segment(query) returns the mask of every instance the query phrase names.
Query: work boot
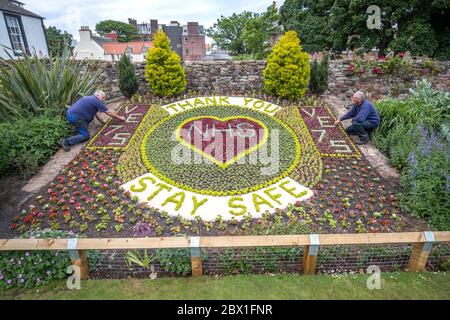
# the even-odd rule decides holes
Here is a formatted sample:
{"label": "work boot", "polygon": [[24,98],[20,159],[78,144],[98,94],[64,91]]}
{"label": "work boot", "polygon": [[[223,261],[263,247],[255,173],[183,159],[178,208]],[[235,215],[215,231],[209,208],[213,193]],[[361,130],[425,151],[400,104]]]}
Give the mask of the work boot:
{"label": "work boot", "polygon": [[357,139],[356,139],[355,143],[358,145],[364,145],[368,143],[369,141],[368,137],[367,139],[363,139],[359,138]]}
{"label": "work boot", "polygon": [[66,142],[66,140],[62,138],[59,142],[62,148],[67,152],[68,152],[72,149],[70,147]]}

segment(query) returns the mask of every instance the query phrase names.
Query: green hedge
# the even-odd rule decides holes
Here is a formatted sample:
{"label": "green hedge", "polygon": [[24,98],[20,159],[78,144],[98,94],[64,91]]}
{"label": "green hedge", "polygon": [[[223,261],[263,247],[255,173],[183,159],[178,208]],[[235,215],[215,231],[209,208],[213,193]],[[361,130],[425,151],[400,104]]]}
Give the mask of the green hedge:
{"label": "green hedge", "polygon": [[46,163],[59,147],[58,140],[62,137],[64,137],[70,133],[71,127],[65,118],[60,116],[54,117],[43,115],[40,116],[21,119],[8,123],[0,123],[0,176],[12,172],[19,172],[25,179],[36,172],[40,165]]}

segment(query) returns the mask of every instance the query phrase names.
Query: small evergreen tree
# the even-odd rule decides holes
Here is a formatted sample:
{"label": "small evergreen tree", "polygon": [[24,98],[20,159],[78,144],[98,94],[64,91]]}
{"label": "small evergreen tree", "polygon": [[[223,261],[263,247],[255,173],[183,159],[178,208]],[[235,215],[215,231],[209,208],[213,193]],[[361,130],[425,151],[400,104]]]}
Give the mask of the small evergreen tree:
{"label": "small evergreen tree", "polygon": [[328,63],[329,57],[327,53],[319,64],[315,59],[311,66],[311,72],[310,79],[309,88],[313,93],[318,94],[323,93],[328,87]]}
{"label": "small evergreen tree", "polygon": [[304,52],[300,44],[300,40],[295,31],[287,31],[280,39],[274,47],[272,52],[267,59],[267,65],[263,72],[264,76],[264,85],[265,89],[268,93],[282,98],[293,99],[297,99],[303,97],[308,86],[310,78],[310,63],[308,53]]}
{"label": "small evergreen tree", "polygon": [[131,62],[128,56],[125,53],[121,58],[118,64],[119,82],[119,87],[123,95],[129,98],[138,90],[138,80],[136,76],[134,67]]}
{"label": "small evergreen tree", "polygon": [[153,93],[158,96],[173,97],[181,94],[186,89],[186,76],[183,68],[180,62],[180,57],[173,51],[171,49],[169,40],[166,34],[161,30],[157,32],[154,38],[153,47],[148,50],[146,61],[147,61],[145,76]]}

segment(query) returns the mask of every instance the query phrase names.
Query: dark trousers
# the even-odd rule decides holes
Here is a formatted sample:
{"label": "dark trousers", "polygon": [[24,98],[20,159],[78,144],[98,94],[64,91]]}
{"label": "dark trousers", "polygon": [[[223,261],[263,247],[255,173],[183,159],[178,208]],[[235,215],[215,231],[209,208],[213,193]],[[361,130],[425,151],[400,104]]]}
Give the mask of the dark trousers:
{"label": "dark trousers", "polygon": [[363,122],[353,122],[350,126],[346,128],[346,132],[349,134],[353,134],[358,136],[360,140],[364,141],[368,141],[369,139],[369,133],[377,128],[377,125],[371,122],[365,121]]}
{"label": "dark trousers", "polygon": [[89,123],[85,120],[77,118],[76,116],[69,115],[68,114],[67,119],[75,128],[78,134],[65,139],[65,141],[68,146],[72,146],[81,143],[90,139],[90,136],[88,128]]}

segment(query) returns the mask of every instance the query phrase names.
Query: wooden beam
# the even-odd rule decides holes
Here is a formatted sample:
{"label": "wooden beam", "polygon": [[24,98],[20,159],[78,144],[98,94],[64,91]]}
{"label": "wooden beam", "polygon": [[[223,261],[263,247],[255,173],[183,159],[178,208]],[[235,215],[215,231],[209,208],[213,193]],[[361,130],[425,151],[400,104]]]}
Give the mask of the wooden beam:
{"label": "wooden beam", "polygon": [[211,248],[239,247],[245,247],[284,246],[300,246],[309,244],[309,235],[273,235],[271,236],[229,236],[207,237],[201,237],[200,242],[200,247]]}
{"label": "wooden beam", "polygon": [[[77,242],[77,249],[81,250],[136,249],[189,248],[190,246],[189,237],[158,237],[156,238],[80,238]],[[233,236],[201,237],[200,242],[200,247],[211,248],[249,247],[292,246],[302,246],[310,244],[309,235],[274,235],[272,236]],[[375,244],[414,243],[426,242],[422,232],[406,232],[402,233],[384,233],[352,234],[320,234],[320,245],[342,245]],[[66,250],[67,246],[67,239],[0,239],[0,251],[29,250]],[[450,231],[444,231],[442,232],[434,232],[435,242],[450,242]]]}

